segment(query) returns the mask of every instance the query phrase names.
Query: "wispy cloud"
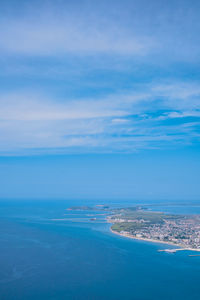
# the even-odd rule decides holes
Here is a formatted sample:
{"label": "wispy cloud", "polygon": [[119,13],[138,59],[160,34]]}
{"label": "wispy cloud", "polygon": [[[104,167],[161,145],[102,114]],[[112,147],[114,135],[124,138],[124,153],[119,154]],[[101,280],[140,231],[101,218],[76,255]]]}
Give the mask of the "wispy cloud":
{"label": "wispy cloud", "polygon": [[149,52],[155,42],[150,38],[143,36],[141,37],[132,33],[126,28],[121,28],[112,23],[112,21],[106,21],[105,24],[89,24],[85,19],[73,18],[67,15],[62,19],[56,19],[52,17],[40,20],[31,19],[28,17],[22,20],[18,20],[7,22],[7,19],[0,22],[0,36],[1,34],[0,46],[1,52],[14,53],[25,55],[55,56],[71,54],[76,55],[86,55],[106,53],[108,54],[129,55],[143,55]]}
{"label": "wispy cloud", "polygon": [[198,65],[200,60],[199,16],[200,6],[195,2],[188,11],[188,5],[184,0],[180,8],[179,2],[147,1],[82,1],[46,1],[42,2],[37,0],[30,3],[25,1],[17,8],[10,5],[4,6],[0,3],[0,78],[2,83],[0,89],[0,154],[17,153],[34,153],[59,151],[63,153],[70,151],[95,151],[99,152],[120,151],[135,151],[139,149],[191,144],[199,141],[200,94]]}
{"label": "wispy cloud", "polygon": [[[14,152],[26,149],[63,149],[68,152],[70,148],[85,149],[88,151],[134,151],[138,149],[152,147],[161,147],[165,145],[192,143],[193,139],[199,139],[198,128],[200,124],[199,106],[197,104],[196,98],[199,92],[198,85],[192,85],[194,99],[191,95],[191,91],[186,93],[185,86],[181,82],[180,87],[176,93],[178,84],[172,89],[171,85],[154,86],[146,86],[145,92],[137,89],[128,94],[114,95],[107,96],[99,99],[67,99],[61,101],[50,99],[46,96],[37,94],[33,92],[15,93],[4,95],[0,100],[0,132],[2,137],[0,142],[1,152]],[[182,123],[165,123],[173,119],[183,119]],[[195,123],[184,119],[187,117],[195,117]],[[190,91],[191,86],[187,85]]]}
{"label": "wispy cloud", "polygon": [[1,16],[0,27],[0,49],[1,53],[16,54],[32,56],[57,56],[71,54],[85,56],[85,55],[104,54],[123,56],[149,56],[149,59],[152,63],[152,54],[157,56],[153,58],[160,61],[167,60],[199,60],[199,7],[197,2],[188,11],[188,5],[183,1],[181,8],[178,2],[173,4],[169,3],[163,7],[163,3],[159,1],[155,1],[150,5],[148,1],[131,1],[127,0],[122,3],[118,1],[104,1],[100,4],[96,1],[84,1],[84,6],[82,1],[78,1],[73,5],[71,1],[63,1],[59,2],[50,1],[43,3],[27,4],[20,7],[21,13],[17,13],[13,14],[11,9],[7,9]]}

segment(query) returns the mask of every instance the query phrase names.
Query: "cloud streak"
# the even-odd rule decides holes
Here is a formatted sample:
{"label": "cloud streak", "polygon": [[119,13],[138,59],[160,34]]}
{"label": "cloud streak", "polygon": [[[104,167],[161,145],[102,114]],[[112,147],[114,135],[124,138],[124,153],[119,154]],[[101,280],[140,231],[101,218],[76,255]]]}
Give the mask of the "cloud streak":
{"label": "cloud streak", "polygon": [[0,89],[0,154],[59,152],[65,153],[69,151],[96,152],[136,151],[140,149],[165,147],[199,143],[200,102],[199,67],[200,57],[199,18],[200,6],[196,1],[188,10],[188,3],[183,0],[180,7],[179,1],[169,1],[165,3],[159,0],[151,1],[143,0],[128,1],[80,1],[46,1],[37,1],[31,2],[20,2],[19,7],[0,3],[0,79],[2,83]]}
{"label": "cloud streak", "polygon": [[[175,85],[167,84],[160,86],[146,86],[145,92],[137,89],[128,94],[114,95],[107,96],[100,99],[67,99],[64,101],[56,101],[32,92],[16,93],[5,95],[0,100],[0,126],[1,142],[0,140],[1,153],[9,152],[24,151],[32,149],[59,149],[68,152],[70,148],[75,148],[80,151],[134,151],[144,148],[150,148],[181,144],[193,143],[193,140],[199,140],[198,129],[200,125],[200,108],[196,100],[200,94],[198,85],[186,85],[189,90],[187,94],[183,83]],[[182,120],[178,124],[177,120]]]}
{"label": "cloud streak", "polygon": [[35,20],[26,19],[7,22],[2,20],[0,24],[0,36],[1,34],[0,47],[2,53],[16,53],[24,55],[54,56],[71,54],[76,55],[82,55],[101,54],[105,53],[113,55],[113,54],[122,55],[143,55],[151,49],[154,43],[153,38],[141,37],[129,32],[126,28],[122,28],[118,27],[110,21],[104,25],[88,24],[84,19],[82,20],[75,18],[74,19],[67,15],[64,19],[57,19]]}
{"label": "cloud streak", "polygon": [[0,53],[12,55],[41,56],[61,56],[70,54],[82,56],[107,54],[111,55],[135,57],[147,57],[152,62],[152,54],[158,60],[184,60],[189,61],[199,59],[199,52],[200,48],[199,43],[199,13],[200,9],[197,2],[188,10],[188,4],[183,0],[181,8],[178,1],[174,3],[168,2],[163,8],[163,1],[152,1],[150,6],[149,1],[131,1],[125,0],[123,4],[118,1],[102,1],[101,5],[96,1],[87,1],[83,3],[80,1],[73,5],[71,1],[55,3],[52,0],[39,5],[36,1],[34,5],[22,5],[20,9],[22,13],[14,14],[8,9],[2,14],[0,24]]}

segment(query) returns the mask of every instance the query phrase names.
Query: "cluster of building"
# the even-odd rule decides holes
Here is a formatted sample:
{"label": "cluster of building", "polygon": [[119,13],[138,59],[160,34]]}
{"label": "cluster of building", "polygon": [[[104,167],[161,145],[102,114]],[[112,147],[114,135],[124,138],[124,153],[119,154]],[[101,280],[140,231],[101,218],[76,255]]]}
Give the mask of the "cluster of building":
{"label": "cluster of building", "polygon": [[126,224],[132,222],[137,222],[144,224],[139,228],[136,226],[128,226],[124,228],[120,233],[125,235],[128,234],[133,236],[133,237],[159,241],[168,242],[175,244],[180,245],[185,248],[200,249],[200,216],[180,216],[180,217],[169,219],[171,218],[163,218],[163,222],[153,223],[142,220],[143,219],[138,220],[119,218],[114,219],[114,223],[120,223],[127,222],[123,224]]}

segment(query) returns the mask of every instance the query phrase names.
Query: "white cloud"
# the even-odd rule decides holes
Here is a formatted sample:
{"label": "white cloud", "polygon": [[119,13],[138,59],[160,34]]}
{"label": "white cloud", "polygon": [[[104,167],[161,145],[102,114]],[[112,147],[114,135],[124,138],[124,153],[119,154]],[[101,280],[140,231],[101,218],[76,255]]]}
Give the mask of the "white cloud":
{"label": "white cloud", "polygon": [[128,119],[118,118],[114,118],[116,119],[112,119],[112,123],[117,124],[122,124],[127,123],[130,121]]}
{"label": "white cloud", "polygon": [[[44,95],[30,91],[20,92],[5,94],[0,97],[0,145],[1,153],[18,152],[27,150],[28,151],[35,149],[35,152],[53,149],[67,151],[71,148],[82,149],[81,151],[134,151],[137,149],[151,147],[159,147],[163,144],[190,143],[192,139],[200,139],[196,128],[200,125],[197,121],[188,125],[184,121],[179,125],[175,124],[158,123],[177,118],[182,119],[187,116],[196,117],[200,117],[198,101],[198,87],[192,84],[193,92],[185,93],[184,87],[184,98],[180,90],[176,93],[178,83],[173,88],[166,85],[156,87],[155,85],[143,87],[142,90],[132,91],[132,93],[112,95],[96,99],[54,99]],[[163,113],[161,108],[168,111],[170,112]],[[167,91],[170,90],[169,97]],[[192,110],[188,107],[192,106]],[[191,90],[190,84],[188,87]]]}
{"label": "white cloud", "polygon": [[[37,1],[20,6],[19,10],[8,5],[7,9],[2,10],[0,5],[0,75],[3,79],[0,94],[0,153],[13,153],[49,151],[67,151],[73,148],[90,151],[134,151],[141,148],[162,146],[162,144],[189,143],[194,139],[199,139],[197,127],[199,126],[197,119],[200,115],[200,83],[177,79],[155,82],[153,78],[158,78],[157,71],[166,78],[175,70],[174,78],[180,77],[185,78],[185,69],[195,71],[200,58],[199,19],[199,11],[195,4],[188,11],[188,5],[182,3],[181,8],[178,2],[166,4],[156,1],[150,4],[139,1],[64,1],[49,1]],[[23,91],[15,90],[15,86],[29,86],[33,89]],[[38,85],[49,92],[45,93],[37,91]],[[195,117],[195,122],[188,122],[185,117]],[[67,94],[80,95],[73,98],[63,96]],[[181,66],[177,62],[196,63]],[[5,93],[9,88],[15,92]],[[148,84],[147,80],[154,81]]]}
{"label": "white cloud", "polygon": [[[84,5],[76,1],[76,5],[72,5],[69,1],[56,2],[50,1],[44,3],[35,1],[36,2],[20,7],[20,13],[10,13],[11,8],[4,11],[1,16],[0,27],[0,51],[4,54],[14,55],[18,54],[32,56],[57,56],[61,57],[66,54],[84,55],[99,54],[105,54],[123,56],[147,56],[150,63],[164,62],[170,60],[199,61],[199,7],[193,4],[189,9],[187,3],[182,3],[181,8],[178,2],[172,4],[168,4],[163,8],[158,1],[150,5],[148,1],[144,3],[140,1],[101,1],[102,4],[97,3],[100,1],[92,1],[88,6],[84,1]],[[152,54],[157,56],[152,59]]]}
{"label": "white cloud", "polygon": [[200,117],[200,111],[194,111],[178,112],[174,111],[169,113],[164,113],[164,114],[158,117],[158,119],[163,120],[170,119],[179,118],[194,117]]}
{"label": "white cloud", "polygon": [[25,54],[26,55],[36,55],[47,56],[51,55],[76,54],[80,55],[99,54],[103,53],[125,55],[142,55],[150,50],[154,43],[153,39],[144,36],[142,37],[132,34],[124,28],[116,27],[112,22],[102,25],[97,23],[93,24],[89,24],[85,20],[81,20],[77,18],[73,18],[67,16],[63,19],[51,19],[47,18],[46,20],[25,19],[12,21],[2,20],[0,24],[0,46],[1,52]]}
{"label": "white cloud", "polygon": [[[54,101],[45,97],[41,95],[34,95],[34,91],[29,93],[25,93],[2,95],[0,101],[0,120],[31,121],[57,121],[62,120],[85,119],[102,118],[119,116],[123,116],[129,114],[126,107],[130,105],[129,102],[133,102],[139,99],[135,99],[135,95],[120,96],[114,97],[106,97],[103,99],[85,99],[74,100],[66,99],[66,101]],[[122,101],[124,104],[122,107]]]}

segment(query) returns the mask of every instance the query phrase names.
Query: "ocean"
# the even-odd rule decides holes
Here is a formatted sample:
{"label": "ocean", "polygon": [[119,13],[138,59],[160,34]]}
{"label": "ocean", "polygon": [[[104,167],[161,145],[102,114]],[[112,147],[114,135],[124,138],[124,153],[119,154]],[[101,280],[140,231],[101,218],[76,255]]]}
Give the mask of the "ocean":
{"label": "ocean", "polygon": [[[29,200],[25,201],[9,200],[0,200],[0,300],[35,300],[106,299],[161,300],[187,300],[200,299],[200,256],[188,257],[189,252],[183,251],[173,253],[157,252],[161,249],[165,249],[166,245],[134,240],[118,236],[109,231],[110,224],[105,223],[105,216],[97,212],[77,211],[67,211],[66,208],[76,205],[94,205],[100,203],[96,201],[77,201],[53,200],[49,201]],[[151,209],[169,212],[182,213],[200,213],[200,206],[172,206],[163,204],[162,206],[152,205]],[[107,205],[122,206],[132,205],[136,203],[111,202]],[[95,221],[90,219],[96,217]]]}

